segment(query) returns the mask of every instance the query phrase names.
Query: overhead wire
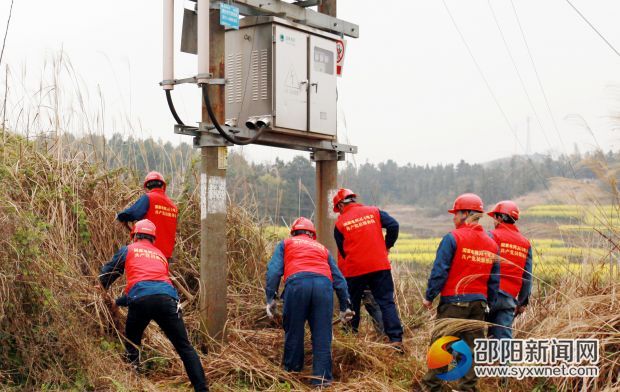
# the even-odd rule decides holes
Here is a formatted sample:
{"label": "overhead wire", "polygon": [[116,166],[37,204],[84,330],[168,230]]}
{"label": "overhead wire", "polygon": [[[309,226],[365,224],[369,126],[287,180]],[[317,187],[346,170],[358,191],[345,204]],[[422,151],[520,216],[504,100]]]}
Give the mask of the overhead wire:
{"label": "overhead wire", "polygon": [[[523,147],[516,134],[506,114],[491,87],[489,82],[474,55],[465,38],[458,26],[450,10],[447,5],[445,0],[441,0],[452,22],[469,54],[486,86],[490,94],[505,120],[509,128],[515,137],[518,143]],[[547,192],[550,193],[550,190],[547,185],[544,178],[538,170],[528,155],[527,160],[532,166],[537,175],[541,178],[543,184]],[[561,291],[554,288],[550,285],[548,285],[560,294],[566,296]],[[595,316],[597,315],[593,314],[591,315]]]}
{"label": "overhead wire", "polygon": [[[525,34],[513,0],[510,0],[514,15],[523,41],[535,74],[538,85],[541,91],[546,108],[563,150],[567,154],[567,150],[553,112],[545,89],[542,83],[541,78]],[[576,179],[576,172],[569,158],[568,161],[569,167],[573,175]]]}
{"label": "overhead wire", "polygon": [[487,0],[490,11],[501,38],[504,46],[507,52],[520,83],[522,89],[527,99],[529,105],[532,110],[543,135],[546,141],[550,148],[553,148],[544,129],[540,116],[539,116],[531,97],[526,86],[525,87],[525,82],[519,70],[511,50],[506,39],[496,14],[491,4],[491,0]]}
{"label": "overhead wire", "polygon": [[[518,22],[520,30],[528,51],[532,65],[536,73],[538,82],[545,99],[549,113],[553,121],[556,131],[564,149],[565,150],[561,136],[558,128],[550,108],[550,106],[543,87],[530,50],[521,25],[519,20]],[[493,9],[489,0],[489,7],[492,13],[494,19],[502,37],[505,46],[507,51],[508,51],[516,71],[519,76],[520,74],[517,67],[510,50],[506,40],[505,39],[502,31]],[[576,173],[572,163],[569,158],[567,162],[570,169],[574,178],[577,179]],[[523,88],[529,100],[533,110],[535,110],[531,101],[529,98],[529,95],[523,81],[521,77],[519,77]],[[596,137],[590,128],[586,125],[587,129],[589,130],[592,136],[596,142]],[[511,0],[512,5],[518,20],[518,16]],[[541,129],[544,134],[544,130],[541,123]],[[538,118],[539,122],[541,120]],[[545,138],[547,139],[545,134]]]}
{"label": "overhead wire", "polygon": [[[445,0],[441,0],[444,6],[454,27],[473,62],[488,91],[496,105],[506,123],[522,150],[525,150],[514,129],[505,111],[501,105],[481,67],[454,18],[452,13],[447,5]],[[536,173],[540,178],[543,185],[548,192],[549,190],[545,179],[536,167],[530,157],[526,155],[526,158]]]}
{"label": "overhead wire", "polygon": [[610,41],[606,39],[600,31],[586,18],[582,12],[573,5],[570,0],[565,0],[582,19],[590,26],[592,30],[596,32],[599,37],[606,43],[613,52],[620,57],[620,52],[612,45]]}
{"label": "overhead wire", "polygon": [[[552,110],[544,87],[533,56],[530,49],[526,36],[513,0],[510,0],[513,12],[516,20],[524,43],[531,63],[535,73],[537,82],[543,96],[545,103],[548,112],[563,149],[568,156],[567,151]],[[593,131],[581,116],[575,116],[582,120],[584,126],[594,140],[598,148],[602,151],[600,144],[599,144]],[[568,157],[567,162],[569,167],[575,179],[577,179],[576,171],[573,164]],[[607,159],[602,155],[604,161],[607,163]],[[600,205],[599,201],[595,202]],[[578,13],[579,11],[575,8]]]}

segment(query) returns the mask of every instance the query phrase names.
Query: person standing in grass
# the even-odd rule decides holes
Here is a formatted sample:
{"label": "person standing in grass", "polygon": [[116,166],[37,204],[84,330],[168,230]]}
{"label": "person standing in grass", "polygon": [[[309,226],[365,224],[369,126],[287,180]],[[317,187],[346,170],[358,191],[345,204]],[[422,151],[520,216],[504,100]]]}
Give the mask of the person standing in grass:
{"label": "person standing in grass", "polygon": [[[339,213],[334,230],[334,237],[340,253],[343,258],[342,267],[343,274],[346,278],[352,303],[352,310],[356,313],[351,321],[350,326],[353,331],[357,332],[360,320],[359,314],[362,300],[365,291],[369,289],[380,309],[384,331],[388,338],[392,347],[401,353],[405,353],[402,343],[403,330],[394,299],[394,286],[390,263],[388,256],[389,249],[393,247],[398,237],[399,229],[399,223],[387,213],[374,206],[366,206],[357,202],[357,195],[352,191],[345,188],[338,190],[333,199],[333,211]],[[387,230],[384,238],[382,228]]]}
{"label": "person standing in grass", "polygon": [[487,321],[493,324],[489,329],[489,338],[512,339],[512,326],[515,316],[523,312],[528,303],[532,285],[532,250],[529,240],[521,234],[516,224],[520,212],[517,204],[512,201],[508,200],[497,203],[494,209],[487,214],[494,219],[495,228],[489,233],[500,248],[500,267],[499,272],[500,278],[499,289],[495,302],[491,304],[491,310],[488,316]]}
{"label": "person standing in grass", "polygon": [[286,371],[300,372],[304,364],[304,343],[305,323],[308,322],[311,332],[313,360],[313,384],[319,386],[331,384],[332,378],[332,357],[331,353],[332,335],[333,291],[335,290],[339,299],[340,309],[340,318],[343,323],[349,320],[353,314],[349,306],[350,302],[346,282],[327,248],[316,241],[316,231],[312,221],[300,216],[291,227],[291,237],[279,242],[267,267],[265,290],[266,294],[266,314],[272,319],[274,312],[281,278],[285,281],[283,317],[283,325],[285,333],[283,364]]}
{"label": "person standing in grass", "polygon": [[110,262],[102,266],[98,280],[106,291],[124,272],[127,282],[121,304],[117,299],[117,305],[128,306],[128,311],[125,329],[127,358],[134,367],[139,368],[139,350],[144,331],[152,319],[156,322],[173,345],[181,359],[195,391],[200,392],[208,391],[204,370],[197,354],[189,340],[179,304],[178,294],[169,278],[168,262],[162,251],[153,245],[157,237],[156,226],[150,221],[146,219],[136,222],[130,235],[133,243],[123,247],[115,254]]}
{"label": "person standing in grass", "polygon": [[[452,232],[444,236],[439,245],[428,283],[423,305],[430,310],[434,299],[439,295],[441,296],[437,310],[437,319],[451,318],[484,321],[488,303],[493,303],[499,284],[497,256],[499,248],[478,222],[484,211],[482,199],[475,194],[467,193],[457,197],[449,213],[453,214],[453,221],[455,228]],[[447,368],[429,369],[422,380],[422,388],[426,391],[442,391],[443,381],[435,375],[446,372]],[[484,328],[480,327],[452,334],[467,343],[473,352],[475,338],[484,338]],[[477,391],[477,379],[473,367],[458,382],[458,391]],[[431,344],[441,337],[435,331],[431,339]]]}
{"label": "person standing in grass", "polygon": [[143,185],[145,192],[133,205],[118,214],[116,219],[124,225],[129,230],[131,230],[129,223],[138,221],[144,219],[148,219],[156,225],[158,233],[158,236],[154,244],[158,249],[160,249],[169,262],[171,262],[175,244],[177,223],[178,210],[175,204],[170,200],[166,194],[166,183],[161,173],[154,171],[150,171],[146,176]]}

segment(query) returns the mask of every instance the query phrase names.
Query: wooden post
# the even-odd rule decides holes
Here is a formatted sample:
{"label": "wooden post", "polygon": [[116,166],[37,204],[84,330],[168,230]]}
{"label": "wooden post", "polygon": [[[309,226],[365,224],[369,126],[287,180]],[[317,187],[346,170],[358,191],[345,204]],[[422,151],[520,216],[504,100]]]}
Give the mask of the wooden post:
{"label": "wooden post", "polygon": [[[226,228],[227,205],[226,182],[226,165],[227,147],[222,146],[201,147],[201,168],[200,181],[201,211],[200,290],[200,311],[202,328],[214,342],[222,342],[225,338],[225,327],[227,319],[227,247]],[[216,78],[224,78],[225,45],[224,36],[224,29],[219,23],[219,10],[210,10],[210,31],[209,72]],[[220,85],[210,85],[209,90],[209,96],[216,116],[219,122],[224,123],[224,88]],[[202,105],[202,122],[210,122],[203,100]]]}
{"label": "wooden post", "polygon": [[[315,154],[316,172],[316,211],[317,237],[318,241],[328,248],[333,257],[337,259],[337,247],[333,235],[333,231],[335,220],[335,216],[332,210],[332,199],[338,187],[338,155],[334,152],[330,154]],[[318,11],[325,14],[336,17],[337,0],[323,0],[319,6]]]}

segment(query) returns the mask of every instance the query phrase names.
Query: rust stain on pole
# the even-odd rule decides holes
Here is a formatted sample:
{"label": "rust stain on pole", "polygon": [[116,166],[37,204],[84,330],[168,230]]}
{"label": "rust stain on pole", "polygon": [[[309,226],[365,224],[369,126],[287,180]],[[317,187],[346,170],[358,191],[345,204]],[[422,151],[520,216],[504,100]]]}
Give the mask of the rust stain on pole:
{"label": "rust stain on pole", "polygon": [[324,160],[320,161],[316,161],[316,193],[317,240],[328,248],[333,257],[337,258],[337,247],[333,235],[333,230],[335,222],[335,215],[332,211],[332,198],[336,191],[338,183],[337,173],[338,169],[337,164],[338,160]]}
{"label": "rust stain on pole", "polygon": [[[201,293],[201,323],[204,331],[216,342],[222,342],[225,338],[225,327],[227,319],[227,260],[226,217],[227,202],[226,189],[226,168],[218,164],[218,155],[226,154],[226,147],[201,147],[201,192],[205,202],[201,204],[201,240],[200,263]],[[209,72],[213,74],[213,78],[224,78],[225,45],[223,28],[219,23],[219,12],[215,10],[210,10],[210,41]],[[224,87],[217,85],[208,86],[210,100],[217,118],[219,122],[224,122]],[[202,102],[202,121],[209,121],[208,116],[204,102]]]}
{"label": "rust stain on pole", "polygon": [[318,7],[318,11],[321,13],[331,16],[336,17],[337,15],[337,0],[322,0]]}

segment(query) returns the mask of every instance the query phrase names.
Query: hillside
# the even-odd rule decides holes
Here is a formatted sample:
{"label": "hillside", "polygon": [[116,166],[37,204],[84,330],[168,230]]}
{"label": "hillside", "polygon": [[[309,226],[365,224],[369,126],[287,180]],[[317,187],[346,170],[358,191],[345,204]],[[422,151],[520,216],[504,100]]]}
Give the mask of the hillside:
{"label": "hillside", "polygon": [[[557,222],[552,220],[546,221],[528,219],[527,210],[532,207],[543,205],[603,205],[612,203],[613,194],[604,190],[601,186],[601,181],[590,179],[577,180],[560,177],[549,178],[547,189],[530,192],[512,199],[520,206],[523,213],[519,224],[526,233],[531,232],[542,233],[553,238],[560,236]],[[449,202],[440,207],[426,208],[406,205],[390,204],[383,207],[401,223],[401,227],[407,232],[424,237],[441,236],[452,227],[452,216],[446,212],[452,206]],[[491,219],[485,216],[481,222],[487,229],[491,229],[493,225]],[[487,201],[486,208],[489,209],[493,207],[493,203]],[[603,177],[603,181],[608,180]]]}

